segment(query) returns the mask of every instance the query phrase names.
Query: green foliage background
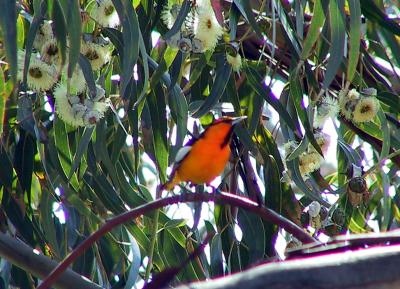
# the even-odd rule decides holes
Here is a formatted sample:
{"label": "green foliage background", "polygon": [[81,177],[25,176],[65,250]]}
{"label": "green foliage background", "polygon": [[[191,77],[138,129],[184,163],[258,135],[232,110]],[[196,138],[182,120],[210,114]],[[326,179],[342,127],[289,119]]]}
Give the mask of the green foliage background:
{"label": "green foliage background", "polygon": [[[51,112],[44,110],[45,100],[41,95],[21,95],[15,77],[17,69],[17,49],[31,45],[41,19],[52,19],[58,29],[57,40],[60,48],[66,52],[66,37],[69,37],[68,66],[77,66],[81,31],[93,31],[93,23],[81,25],[81,9],[94,5],[93,1],[75,0],[24,1],[2,0],[0,12],[1,35],[0,58],[0,117],[1,121],[0,171],[1,229],[16,235],[28,244],[60,262],[83,239],[111,217],[153,200],[154,194],[144,172],[151,169],[161,182],[166,180],[166,172],[187,134],[188,117],[195,117],[205,124],[210,122],[210,111],[219,114],[228,112],[219,104],[228,102],[234,107],[234,115],[248,115],[247,125],[236,130],[243,148],[255,161],[255,171],[265,188],[263,194],[266,205],[300,225],[301,210],[314,199],[326,205],[331,222],[320,229],[329,236],[348,231],[355,233],[372,231],[366,221],[376,220],[380,230],[385,231],[397,226],[399,219],[399,174],[400,158],[394,155],[400,148],[400,77],[398,73],[400,66],[400,48],[399,1],[323,1],[213,1],[217,14],[223,12],[227,34],[212,53],[189,54],[167,47],[162,39],[153,48],[151,32],[156,31],[163,36],[168,30],[159,18],[166,0],[115,0],[120,7],[121,25],[118,29],[96,27],[95,32],[109,38],[114,46],[111,62],[93,75],[95,81],[103,85],[116,110],[124,110],[124,117],[110,111],[95,127],[72,129]],[[182,220],[173,218],[166,210],[149,214],[113,230],[74,263],[73,269],[97,283],[114,288],[130,288],[139,280],[145,279],[149,256],[153,255],[151,272],[156,273],[183,263],[207,232],[216,233],[210,244],[211,256],[209,262],[204,253],[184,267],[174,279],[174,283],[189,282],[240,271],[275,254],[274,247],[278,228],[243,210],[235,211],[228,207],[215,206],[213,219],[203,221],[193,230]],[[281,182],[284,166],[275,138],[268,128],[263,107],[267,104],[280,115],[280,133],[286,141],[307,139],[314,143],[313,132],[307,116],[312,113],[323,90],[334,96],[346,86],[360,90],[371,87],[376,89],[381,108],[373,122],[356,124],[338,116],[337,171],[326,176],[316,171],[306,183],[299,174],[297,158],[287,164],[293,182]],[[348,168],[353,164],[361,166],[365,157],[358,144],[369,143],[375,169],[367,176],[370,198],[354,208],[347,199]],[[24,288],[33,288],[38,280],[29,273],[13,266],[0,273],[2,289],[10,284]],[[253,195],[250,183],[240,171],[246,168],[243,157],[236,157],[237,164],[220,187],[231,192],[241,177],[245,189],[236,193],[246,196]],[[238,43],[244,64],[240,73],[234,73],[224,57],[233,40]],[[267,76],[273,80],[278,79],[286,84],[278,100],[263,82]],[[54,204],[61,204],[68,221],[63,225],[55,215]],[[330,203],[320,195],[323,190],[339,196],[336,202]],[[239,241],[234,232],[235,223],[239,225],[244,237]],[[310,103],[306,114],[301,105],[305,97]],[[122,75],[119,85],[110,79],[115,74]],[[385,173],[380,169],[389,154],[393,157],[386,163]],[[157,169],[142,158],[146,152]],[[126,144],[127,133],[133,138],[133,145]],[[137,81],[131,72],[137,64]],[[167,136],[174,128],[176,139]],[[388,13],[397,15],[397,20],[389,18]],[[304,127],[306,137],[301,132],[300,126]],[[133,252],[133,260],[127,257]],[[379,59],[386,61],[385,67]]]}

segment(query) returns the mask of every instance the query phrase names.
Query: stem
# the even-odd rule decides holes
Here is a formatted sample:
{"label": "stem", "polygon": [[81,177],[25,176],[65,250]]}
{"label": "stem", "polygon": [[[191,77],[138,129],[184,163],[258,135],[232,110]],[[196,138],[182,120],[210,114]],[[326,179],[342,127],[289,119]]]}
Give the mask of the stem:
{"label": "stem", "polygon": [[157,239],[158,223],[160,210],[158,209],[157,209],[154,214],[154,217],[153,222],[154,222],[151,234],[151,239],[149,251],[149,256],[148,263],[146,268],[145,277],[144,279],[146,283],[148,283],[152,266],[154,254],[155,244]]}
{"label": "stem", "polygon": [[[57,262],[42,254],[40,254],[35,250],[20,240],[5,233],[0,232],[0,256],[2,260],[6,260],[16,266],[38,278],[43,279],[59,265]],[[61,289],[79,288],[80,289],[102,289],[102,287],[85,278],[68,268],[54,283],[54,288]]]}
{"label": "stem", "polygon": [[147,213],[152,210],[159,209],[168,205],[191,202],[214,202],[218,204],[224,204],[242,208],[251,211],[265,220],[277,225],[293,235],[298,239],[304,243],[312,243],[317,241],[301,228],[291,221],[285,218],[274,211],[258,204],[248,199],[227,193],[222,192],[220,193],[198,193],[178,195],[156,200],[143,205],[119,215],[113,218],[108,221],[75,248],[50,274],[36,289],[42,289],[49,288],[66,269],[87,249],[95,242],[107,233],[117,226],[134,219],[139,216]]}
{"label": "stem", "polygon": [[365,176],[370,174],[377,169],[378,169],[383,165],[385,161],[396,157],[399,155],[400,155],[400,149],[398,150],[397,150],[383,158],[369,169],[362,175]]}

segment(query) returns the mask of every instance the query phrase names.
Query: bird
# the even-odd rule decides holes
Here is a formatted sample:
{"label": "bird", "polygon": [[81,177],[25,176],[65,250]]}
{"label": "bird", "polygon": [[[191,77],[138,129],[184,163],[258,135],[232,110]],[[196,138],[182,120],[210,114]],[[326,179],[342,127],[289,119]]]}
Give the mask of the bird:
{"label": "bird", "polygon": [[221,174],[230,157],[231,152],[230,147],[234,127],[248,116],[234,117],[224,116],[216,120],[200,134],[200,136],[191,140],[178,150],[172,170],[168,181],[159,187],[161,192],[163,190],[170,191],[178,184],[182,182],[189,182],[193,185],[204,184],[209,185],[211,181]]}

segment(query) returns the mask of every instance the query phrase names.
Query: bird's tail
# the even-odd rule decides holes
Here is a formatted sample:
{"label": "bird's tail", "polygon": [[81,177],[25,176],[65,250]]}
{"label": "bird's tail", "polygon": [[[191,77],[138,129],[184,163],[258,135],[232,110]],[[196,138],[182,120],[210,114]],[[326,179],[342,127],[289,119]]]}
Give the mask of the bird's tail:
{"label": "bird's tail", "polygon": [[163,184],[158,187],[158,190],[160,193],[165,190],[166,191],[171,191],[180,181],[180,180],[177,174],[175,173],[167,182]]}

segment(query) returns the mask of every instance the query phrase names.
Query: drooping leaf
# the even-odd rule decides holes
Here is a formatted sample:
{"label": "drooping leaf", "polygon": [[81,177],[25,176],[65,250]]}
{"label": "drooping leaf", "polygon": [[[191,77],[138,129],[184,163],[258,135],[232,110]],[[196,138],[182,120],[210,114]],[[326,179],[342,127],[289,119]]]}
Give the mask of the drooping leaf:
{"label": "drooping leaf", "polygon": [[344,0],[333,1],[335,0],[330,0],[329,13],[329,20],[331,32],[331,45],[329,51],[329,57],[324,80],[323,83],[323,88],[327,89],[332,82],[335,77],[338,70],[341,64],[344,53],[345,35],[344,15],[342,10],[344,6]]}
{"label": "drooping leaf", "polygon": [[315,1],[314,2],[314,7],[312,20],[308,31],[307,36],[304,42],[303,47],[301,54],[301,59],[304,60],[307,58],[311,51],[320,34],[320,32],[324,24],[326,18],[323,10],[321,0],[317,0]]}
{"label": "drooping leaf", "polygon": [[347,81],[351,82],[353,80],[356,69],[358,63],[360,52],[361,28],[361,11],[360,2],[356,0],[349,0],[350,16],[350,29],[349,38],[350,44],[348,61],[347,72]]}
{"label": "drooping leaf", "polygon": [[5,49],[7,60],[10,66],[11,78],[14,84],[18,83],[17,82],[17,73],[18,69],[17,58],[17,24],[16,26],[17,19],[16,6],[16,2],[12,0],[3,0],[2,3],[2,7],[0,10],[0,27],[3,33]]}
{"label": "drooping leaf", "polygon": [[79,58],[80,53],[81,41],[81,17],[79,1],[77,0],[68,0],[67,24],[69,39],[69,50],[68,61],[69,59],[68,68],[68,77],[71,78]]}

